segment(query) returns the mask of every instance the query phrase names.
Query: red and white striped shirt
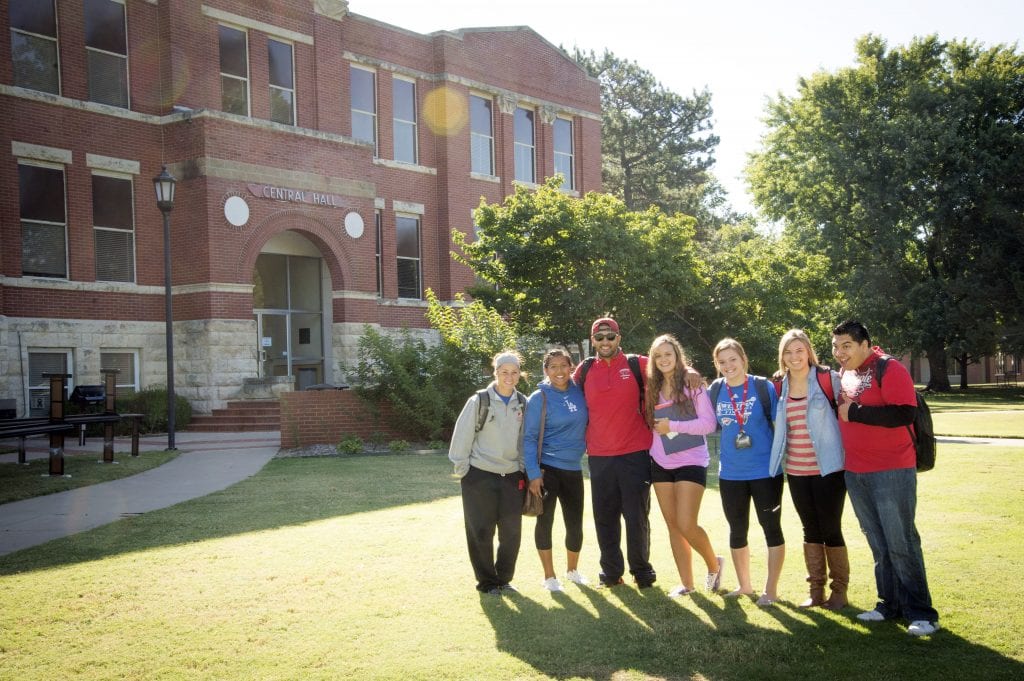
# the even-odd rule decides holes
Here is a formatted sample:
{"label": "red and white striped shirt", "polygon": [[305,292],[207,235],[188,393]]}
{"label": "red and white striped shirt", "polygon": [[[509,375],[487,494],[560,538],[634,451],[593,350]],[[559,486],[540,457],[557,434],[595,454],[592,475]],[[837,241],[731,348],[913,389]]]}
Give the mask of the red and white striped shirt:
{"label": "red and white striped shirt", "polygon": [[815,452],[808,429],[806,417],[807,409],[807,397],[798,398],[788,397],[786,405],[787,451],[785,472],[789,475],[800,476],[821,475]]}

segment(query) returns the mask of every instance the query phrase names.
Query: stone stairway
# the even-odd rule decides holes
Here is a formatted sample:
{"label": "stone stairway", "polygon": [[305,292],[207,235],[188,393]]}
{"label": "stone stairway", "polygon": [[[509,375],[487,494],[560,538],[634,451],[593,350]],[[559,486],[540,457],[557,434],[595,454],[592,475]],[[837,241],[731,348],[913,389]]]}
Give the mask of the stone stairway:
{"label": "stone stairway", "polygon": [[280,431],[280,405],[277,399],[266,399],[262,400],[243,400],[229,401],[225,409],[216,409],[209,415],[202,414],[194,415],[186,430],[194,432],[235,432]]}

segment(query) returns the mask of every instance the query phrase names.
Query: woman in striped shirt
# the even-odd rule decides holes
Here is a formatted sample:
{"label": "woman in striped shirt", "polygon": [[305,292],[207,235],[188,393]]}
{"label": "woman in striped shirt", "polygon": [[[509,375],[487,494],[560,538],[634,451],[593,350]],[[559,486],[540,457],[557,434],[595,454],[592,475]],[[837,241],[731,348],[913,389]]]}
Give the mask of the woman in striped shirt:
{"label": "woman in striped shirt", "polygon": [[[799,605],[803,607],[819,606],[837,610],[847,605],[846,593],[849,580],[849,564],[842,529],[842,517],[846,493],[843,468],[844,459],[835,406],[840,389],[838,374],[819,364],[816,354],[806,334],[794,328],[784,334],[779,344],[779,367],[782,378],[769,471],[773,476],[785,470],[792,499],[803,526],[804,554],[810,588],[809,598]],[[831,574],[831,593],[826,600],[824,592],[829,570]]]}

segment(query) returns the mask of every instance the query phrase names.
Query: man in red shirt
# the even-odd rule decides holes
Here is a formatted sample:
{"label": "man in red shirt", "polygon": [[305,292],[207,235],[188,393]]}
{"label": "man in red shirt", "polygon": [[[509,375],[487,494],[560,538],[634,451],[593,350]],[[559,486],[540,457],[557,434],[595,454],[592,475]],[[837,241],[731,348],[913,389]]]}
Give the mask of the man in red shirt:
{"label": "man in red shirt", "polygon": [[[651,586],[657,578],[649,559],[650,535],[649,514],[651,481],[649,447],[653,436],[640,409],[640,388],[625,355],[619,347],[621,339],[617,322],[610,318],[600,318],[592,324],[591,341],[597,355],[587,373],[583,387],[589,413],[586,438],[592,495],[593,511],[600,554],[600,583],[605,586],[621,584],[625,568],[621,546],[621,519],[625,521],[628,569],[641,589]],[[641,375],[645,377],[647,357],[639,356]],[[579,384],[582,364],[574,371],[573,380]]]}
{"label": "man in red shirt", "polygon": [[[903,617],[910,622],[908,633],[915,636],[930,635],[939,629],[937,610],[932,607],[919,535],[915,527],[916,504],[916,456],[914,443],[908,428],[916,416],[917,402],[912,379],[904,366],[894,359],[885,359],[881,348],[872,347],[867,329],[858,321],[846,321],[833,330],[833,354],[841,366],[842,395],[838,410],[840,430],[845,452],[845,480],[851,502],[873,554],[878,601],[874,608],[856,616],[863,621],[879,621]],[[884,381],[879,379],[879,362],[885,362]]]}

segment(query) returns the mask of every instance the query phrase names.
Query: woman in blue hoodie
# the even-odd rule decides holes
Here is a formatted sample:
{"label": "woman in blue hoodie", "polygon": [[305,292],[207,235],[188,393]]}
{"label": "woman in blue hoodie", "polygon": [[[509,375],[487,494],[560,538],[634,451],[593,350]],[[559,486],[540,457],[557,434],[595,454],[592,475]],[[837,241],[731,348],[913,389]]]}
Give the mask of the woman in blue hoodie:
{"label": "woman in blue hoodie", "polygon": [[[529,481],[529,492],[544,496],[544,511],[536,520],[535,542],[544,572],[544,587],[551,591],[562,591],[562,586],[555,574],[552,551],[552,527],[556,502],[560,502],[566,530],[567,570],[564,578],[577,584],[586,584],[587,580],[578,571],[579,554],[582,544],[582,527],[584,504],[584,486],[582,470],[582,458],[586,447],[585,436],[588,414],[583,392],[571,380],[573,367],[571,357],[565,349],[553,349],[545,355],[543,363],[546,378],[529,397],[525,420],[523,446],[524,464]],[[541,453],[538,461],[538,444],[541,440]]]}

